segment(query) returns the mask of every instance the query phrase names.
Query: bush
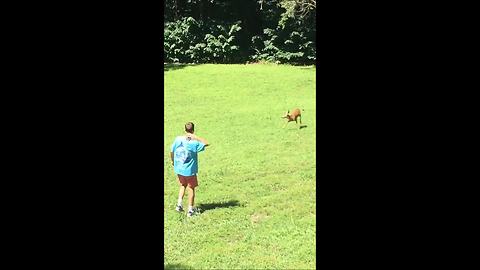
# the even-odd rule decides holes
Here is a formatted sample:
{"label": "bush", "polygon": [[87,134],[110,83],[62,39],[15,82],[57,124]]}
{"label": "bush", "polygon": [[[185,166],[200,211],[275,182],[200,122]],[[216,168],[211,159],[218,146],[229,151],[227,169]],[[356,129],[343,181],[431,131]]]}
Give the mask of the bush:
{"label": "bush", "polygon": [[240,48],[237,42],[236,37],[237,33],[241,30],[240,21],[229,26],[225,26],[211,21],[207,23],[193,19],[191,16],[177,21],[171,22],[165,24],[164,39],[164,55],[166,62],[195,63],[226,63],[237,62],[241,60],[239,52]]}
{"label": "bush", "polygon": [[254,52],[251,56],[251,60],[256,61],[264,61],[280,63],[303,64],[313,64],[316,60],[316,56],[315,33],[311,27],[305,27],[300,23],[289,20],[286,25],[279,26],[275,29],[265,28],[262,35],[257,35],[252,37],[252,47]]}
{"label": "bush", "polygon": [[253,35],[248,49],[248,37],[243,49],[239,44],[239,39],[242,29],[240,21],[229,24],[216,22],[212,20],[205,22],[196,20],[190,16],[176,21],[165,23],[164,40],[164,55],[166,63],[238,63],[250,60],[255,62],[264,61],[278,63],[303,64],[314,64],[316,60],[315,28],[303,21],[296,21],[292,19],[288,19],[274,29],[266,27],[261,35]]}

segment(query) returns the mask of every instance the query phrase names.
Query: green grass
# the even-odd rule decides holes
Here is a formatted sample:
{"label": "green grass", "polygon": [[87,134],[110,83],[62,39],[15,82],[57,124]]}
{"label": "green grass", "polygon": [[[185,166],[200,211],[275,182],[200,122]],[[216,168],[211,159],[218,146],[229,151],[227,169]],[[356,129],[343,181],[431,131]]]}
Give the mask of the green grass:
{"label": "green grass", "polygon": [[[219,65],[207,64],[165,69],[164,132],[164,204],[165,267],[171,269],[315,269],[316,256],[315,203],[315,165],[315,125],[315,68],[280,65]],[[212,144],[199,154],[199,186],[196,190],[196,205],[203,209],[200,215],[190,218],[174,210],[178,194],[178,183],[170,161],[169,151],[174,138],[184,132],[184,124],[188,121],[194,121],[197,135],[205,138]],[[302,123],[307,127],[300,129],[292,121],[283,129],[285,120],[280,118],[286,111],[296,107],[302,108]],[[187,206],[187,195],[183,206]]]}

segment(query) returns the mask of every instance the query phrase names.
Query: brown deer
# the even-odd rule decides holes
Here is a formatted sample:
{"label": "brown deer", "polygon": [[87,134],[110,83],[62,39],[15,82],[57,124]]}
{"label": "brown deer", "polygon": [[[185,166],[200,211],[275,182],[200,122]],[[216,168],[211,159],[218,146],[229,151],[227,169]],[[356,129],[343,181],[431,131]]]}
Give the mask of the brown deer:
{"label": "brown deer", "polygon": [[[293,110],[292,111],[290,114],[289,110],[287,111],[283,117],[280,117],[287,119],[287,121],[283,127],[284,129],[288,123],[292,121],[295,121],[298,125],[297,118],[299,118],[300,124],[300,125],[302,124],[301,119],[301,113],[300,109],[297,108]],[[304,111],[303,108],[302,111]]]}

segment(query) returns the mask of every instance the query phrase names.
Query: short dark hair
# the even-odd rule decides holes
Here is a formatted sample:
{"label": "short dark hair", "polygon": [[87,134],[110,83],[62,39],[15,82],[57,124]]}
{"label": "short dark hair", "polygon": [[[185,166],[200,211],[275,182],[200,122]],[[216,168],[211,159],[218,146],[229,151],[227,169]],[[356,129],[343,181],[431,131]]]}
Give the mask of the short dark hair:
{"label": "short dark hair", "polygon": [[189,133],[193,133],[194,131],[194,123],[191,122],[187,122],[185,125],[185,131]]}

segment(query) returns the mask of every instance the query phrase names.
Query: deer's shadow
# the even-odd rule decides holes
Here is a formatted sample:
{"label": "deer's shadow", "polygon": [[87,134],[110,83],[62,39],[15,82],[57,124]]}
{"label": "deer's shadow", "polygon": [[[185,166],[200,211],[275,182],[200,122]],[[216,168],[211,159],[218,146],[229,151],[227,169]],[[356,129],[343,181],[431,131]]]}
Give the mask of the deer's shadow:
{"label": "deer's shadow", "polygon": [[307,125],[299,125],[301,126],[297,126],[294,128],[287,128],[289,127],[285,128],[290,131],[299,130],[300,129],[307,128]]}
{"label": "deer's shadow", "polygon": [[238,200],[231,200],[226,202],[210,203],[201,203],[196,206],[201,209],[202,213],[203,212],[219,208],[228,208],[241,206],[241,205]]}

